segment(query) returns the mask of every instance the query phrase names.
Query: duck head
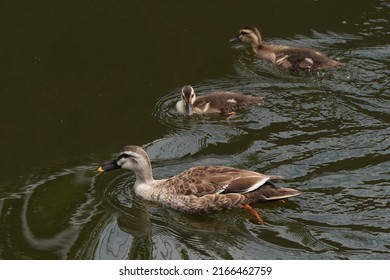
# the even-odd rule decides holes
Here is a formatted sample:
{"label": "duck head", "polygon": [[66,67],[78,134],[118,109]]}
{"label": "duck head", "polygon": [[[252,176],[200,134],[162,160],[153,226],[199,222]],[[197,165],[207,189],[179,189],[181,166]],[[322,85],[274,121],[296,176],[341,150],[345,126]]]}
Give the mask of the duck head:
{"label": "duck head", "polygon": [[262,40],[261,35],[259,31],[256,27],[247,25],[249,26],[244,26],[239,32],[239,34],[231,39],[230,38],[230,42],[239,41],[251,44],[251,45],[255,45],[257,46],[262,45]]}
{"label": "duck head", "polygon": [[187,115],[192,115],[193,113],[193,105],[196,99],[196,96],[194,90],[190,85],[187,85],[183,87],[181,93],[181,104],[183,113]]}
{"label": "duck head", "polygon": [[99,167],[98,170],[101,173],[122,168],[134,171],[136,174],[137,178],[143,182],[147,182],[153,179],[152,174],[152,170],[149,158],[147,154],[140,146],[129,145],[124,147],[118,155],[112,162]]}
{"label": "duck head", "polygon": [[105,172],[113,170],[122,168],[132,170],[136,169],[135,166],[139,165],[139,158],[140,160],[140,157],[142,162],[142,158],[140,155],[136,150],[137,150],[135,146],[125,146],[113,161],[109,163],[99,167],[98,171],[102,173]]}

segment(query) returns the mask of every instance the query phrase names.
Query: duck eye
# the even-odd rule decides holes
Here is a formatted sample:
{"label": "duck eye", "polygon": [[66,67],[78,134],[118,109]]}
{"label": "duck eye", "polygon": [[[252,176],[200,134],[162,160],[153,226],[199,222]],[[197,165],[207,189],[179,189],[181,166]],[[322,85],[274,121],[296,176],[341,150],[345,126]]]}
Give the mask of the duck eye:
{"label": "duck eye", "polygon": [[118,161],[123,158],[127,158],[132,157],[132,156],[126,153],[122,153],[124,154],[120,154],[117,158],[117,162]]}

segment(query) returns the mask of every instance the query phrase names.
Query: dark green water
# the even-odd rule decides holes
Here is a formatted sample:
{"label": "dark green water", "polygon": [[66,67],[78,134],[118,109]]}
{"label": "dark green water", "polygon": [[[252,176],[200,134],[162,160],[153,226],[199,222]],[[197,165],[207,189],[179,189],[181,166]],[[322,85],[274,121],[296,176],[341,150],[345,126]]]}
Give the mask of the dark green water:
{"label": "dark green water", "polygon": [[[0,3],[0,252],[0,259],[389,259],[390,253],[390,13],[390,2],[385,0],[369,1],[231,1],[33,1],[20,0]],[[285,177],[285,184],[302,191],[304,195],[289,200],[286,204],[255,205],[268,223],[262,227],[245,211],[240,209],[203,216],[188,215],[144,201],[133,194],[134,174],[122,170],[102,175],[96,174],[99,163],[109,161],[127,143],[145,147],[152,160],[155,178],[169,177],[191,166],[208,164],[227,165]],[[227,42],[245,23],[260,26],[265,42],[316,48],[345,63],[345,68],[309,76],[292,74],[276,68],[256,57],[248,46]],[[191,84],[200,94],[215,90],[233,90],[265,97],[264,105],[239,114],[228,123],[221,117],[184,118],[175,112],[174,105],[179,97],[181,86]]]}

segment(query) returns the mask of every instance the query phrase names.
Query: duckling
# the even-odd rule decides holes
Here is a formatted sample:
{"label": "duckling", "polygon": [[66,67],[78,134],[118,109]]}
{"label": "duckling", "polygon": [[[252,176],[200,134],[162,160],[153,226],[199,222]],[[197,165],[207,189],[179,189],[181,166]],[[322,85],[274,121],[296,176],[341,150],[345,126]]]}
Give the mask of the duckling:
{"label": "duckling", "polygon": [[121,168],[135,171],[136,179],[134,186],[134,190],[136,194],[144,199],[164,205],[191,214],[206,214],[222,210],[237,208],[244,208],[251,212],[261,224],[264,224],[263,218],[248,204],[263,202],[278,201],[291,197],[299,195],[299,191],[290,188],[280,187],[276,187],[272,182],[276,180],[281,180],[281,176],[269,176],[249,170],[245,170],[224,166],[196,166],[186,170],[175,176],[165,179],[155,180],[153,177],[152,167],[148,156],[144,149],[138,146],[132,145],[124,147],[113,161],[106,165],[99,167],[98,171],[102,173]]}
{"label": "duckling", "polygon": [[278,66],[295,71],[325,69],[335,67],[339,67],[344,64],[340,62],[329,58],[320,52],[316,50],[308,48],[300,48],[281,45],[272,45],[264,44],[259,30],[253,26],[245,26],[240,31],[238,35],[230,40],[231,42],[240,41],[251,44],[253,51],[260,57]]}
{"label": "duckling", "polygon": [[234,114],[238,110],[244,109],[253,105],[257,105],[261,103],[263,97],[244,95],[240,93],[232,92],[216,92],[201,96],[196,97],[194,90],[190,85],[187,85],[182,88],[181,95],[181,100],[176,103],[176,108],[178,112],[188,115],[197,114],[222,113],[225,114]]}

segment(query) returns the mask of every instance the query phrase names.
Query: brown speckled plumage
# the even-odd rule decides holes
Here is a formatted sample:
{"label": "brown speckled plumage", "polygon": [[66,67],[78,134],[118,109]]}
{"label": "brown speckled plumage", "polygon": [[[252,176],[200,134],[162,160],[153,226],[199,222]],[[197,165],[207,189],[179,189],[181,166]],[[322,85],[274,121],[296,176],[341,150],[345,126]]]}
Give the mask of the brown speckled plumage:
{"label": "brown speckled plumage", "polygon": [[272,180],[279,180],[280,176],[268,176],[252,171],[238,169],[230,167],[218,166],[199,166],[188,169],[177,175],[167,179],[157,180],[153,180],[152,170],[149,159],[145,151],[141,148],[137,146],[126,146],[112,163],[99,168],[100,173],[115,169],[122,168],[133,170],[136,175],[136,181],[134,185],[135,193],[145,199],[165,205],[191,214],[209,213],[222,210],[242,207],[246,204],[279,200],[298,195],[300,192],[290,188],[280,188],[273,185]]}
{"label": "brown speckled plumage", "polygon": [[263,97],[246,95],[240,93],[224,91],[211,93],[206,95],[196,96],[194,90],[191,86],[187,85],[183,87],[181,95],[181,100],[177,102],[176,107],[178,111],[184,114],[190,115],[195,114],[203,114],[216,113],[229,114],[261,103]]}
{"label": "brown speckled plumage", "polygon": [[251,44],[253,51],[262,58],[269,61],[278,66],[295,71],[306,70],[316,70],[342,66],[344,64],[330,58],[316,50],[308,48],[301,48],[278,45],[269,45],[262,42],[261,34],[257,28],[253,26],[244,26],[236,37],[232,38],[231,41],[242,41]]}

